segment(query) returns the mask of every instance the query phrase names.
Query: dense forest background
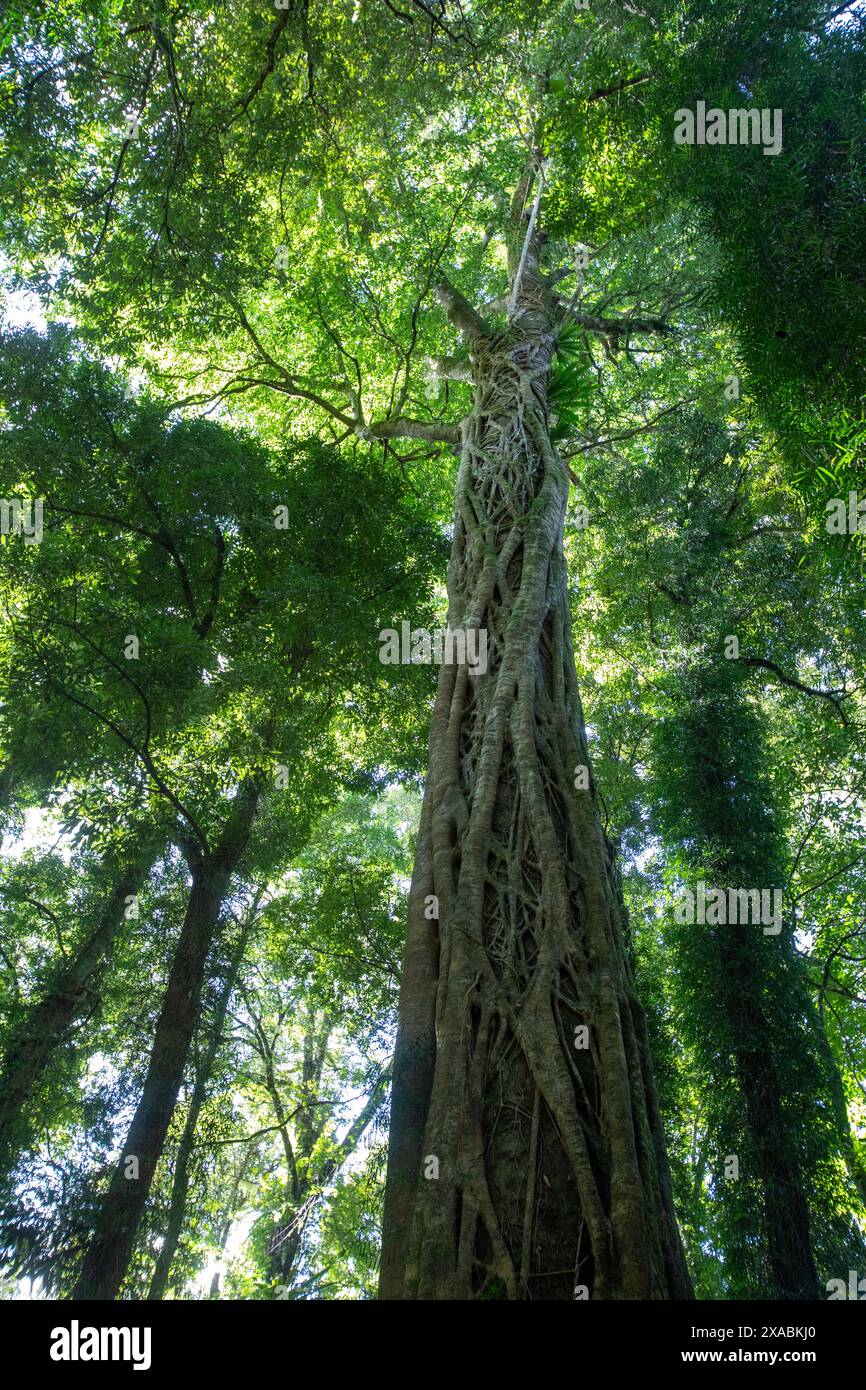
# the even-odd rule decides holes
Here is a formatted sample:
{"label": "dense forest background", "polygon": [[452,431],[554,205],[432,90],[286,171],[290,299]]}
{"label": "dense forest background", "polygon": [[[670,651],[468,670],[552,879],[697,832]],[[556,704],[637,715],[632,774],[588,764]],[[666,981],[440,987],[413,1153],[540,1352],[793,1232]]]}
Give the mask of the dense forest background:
{"label": "dense forest background", "polygon": [[[164,1299],[368,1299],[409,1289],[412,1296],[809,1299],[866,1274],[866,363],[866,12],[807,0],[276,0],[10,0],[0,29],[0,278],[6,313],[0,337],[0,817],[0,1247],[4,1297]],[[387,665],[380,633],[489,623],[491,649],[459,734],[453,681],[426,656]],[[682,922],[677,903],[700,884],[781,892],[780,930]],[[781,113],[782,143],[677,144],[675,113],[698,104]],[[442,896],[435,1070],[425,1083],[412,1046],[421,933]],[[549,942],[587,929],[586,968],[563,945],[547,1013],[534,992]],[[530,632],[535,519],[546,494],[556,479],[539,571],[550,586]],[[412,867],[418,924],[409,935],[397,1065],[393,1059]],[[406,1154],[401,1136],[415,1131],[423,1169],[401,1196]],[[394,1065],[390,1219],[381,1245]],[[492,775],[481,730],[507,748]],[[515,712],[499,707],[514,652]]]}

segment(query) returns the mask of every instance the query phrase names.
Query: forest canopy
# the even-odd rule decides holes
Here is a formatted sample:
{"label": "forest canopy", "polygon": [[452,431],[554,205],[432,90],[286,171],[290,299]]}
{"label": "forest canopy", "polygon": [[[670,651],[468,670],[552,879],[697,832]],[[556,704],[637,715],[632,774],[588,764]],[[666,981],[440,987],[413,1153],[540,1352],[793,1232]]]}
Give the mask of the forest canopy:
{"label": "forest canopy", "polygon": [[62,1300],[795,1300],[846,1298],[866,1259],[866,9],[796,0],[10,0],[0,21],[0,1266],[3,1297]]}

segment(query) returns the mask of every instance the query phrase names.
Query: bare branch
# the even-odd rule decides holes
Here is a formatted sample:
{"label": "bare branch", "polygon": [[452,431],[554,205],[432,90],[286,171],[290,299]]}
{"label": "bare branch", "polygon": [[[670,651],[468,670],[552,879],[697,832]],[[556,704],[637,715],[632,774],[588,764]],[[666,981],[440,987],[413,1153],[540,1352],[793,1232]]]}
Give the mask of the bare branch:
{"label": "bare branch", "polygon": [[442,279],[434,288],[435,293],[451,322],[470,339],[476,338],[487,339],[492,336],[492,329],[463,295],[446,279]]}
{"label": "bare branch", "polygon": [[677,402],[661,411],[646,422],[621,433],[599,440],[594,440],[569,451],[568,458],[573,457],[577,454],[586,452],[620,442],[652,429],[660,420],[694,402],[699,397],[691,397],[681,401]]}
{"label": "bare branch", "polygon": [[[134,142],[134,137],[127,137],[123,141],[107,193],[107,203],[102,226],[96,243],[88,259],[95,259],[100,253],[108,232],[114,208],[114,200],[121,174],[126,153]],[[138,109],[136,121],[141,121],[149,97],[154,68],[160,47],[155,43],[146,70],[143,85],[143,93]]]}
{"label": "bare branch", "polygon": [[252,389],[260,387],[274,390],[283,394],[308,400],[319,407],[352,431],[356,425],[355,420],[319,395],[298,385],[294,378],[277,381],[256,376],[238,375],[230,379],[222,388],[212,393],[197,393],[172,402],[168,409],[173,410],[192,405],[202,405],[215,404],[230,396],[243,394]]}
{"label": "bare branch", "polygon": [[425,363],[434,374],[442,378],[468,383],[473,383],[473,376],[471,364],[468,360],[453,356],[431,357],[425,358]]}
{"label": "bare branch", "polygon": [[593,102],[618,93],[635,85],[641,84],[651,80],[651,74],[642,74],[632,78],[624,79],[609,87],[596,89],[587,98],[587,102]]}
{"label": "bare branch", "polygon": [[274,71],[276,60],[275,49],[281,34],[286,27],[292,15],[292,9],[283,9],[269,35],[266,46],[266,60],[263,68],[247,95],[238,102],[245,112],[251,103],[261,90],[270,74]]}
{"label": "bare branch", "polygon": [[415,438],[458,445],[462,442],[460,426],[437,422],[430,423],[401,418],[393,420],[386,420],[363,427],[357,427],[355,432],[358,437],[366,440],[398,438]]}
{"label": "bare branch", "polygon": [[568,319],[591,331],[600,333],[609,338],[616,338],[627,335],[632,332],[646,332],[669,336],[673,335],[675,331],[665,320],[657,317],[644,318],[638,317],[629,317],[622,319],[605,318],[589,314],[562,304],[562,308],[567,308]]}

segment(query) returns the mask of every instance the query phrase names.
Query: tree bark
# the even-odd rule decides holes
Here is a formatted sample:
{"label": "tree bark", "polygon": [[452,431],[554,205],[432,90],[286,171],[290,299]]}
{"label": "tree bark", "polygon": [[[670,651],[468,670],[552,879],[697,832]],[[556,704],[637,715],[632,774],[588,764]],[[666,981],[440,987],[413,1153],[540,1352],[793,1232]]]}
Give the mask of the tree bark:
{"label": "tree bark", "polygon": [[[143,1090],[118,1163],[97,1219],[94,1237],[86,1253],[73,1297],[78,1300],[111,1300],[117,1297],[126,1272],[143,1212],[177,1100],[198,1018],[207,956],[215,936],[220,910],[230,879],[246,847],[259,798],[258,786],[249,781],[240,791],[234,813],[218,847],[194,862],[193,883],[157,1026]],[[127,1159],[137,1158],[137,1176],[126,1176]]]}
{"label": "tree bark", "polygon": [[[448,586],[450,628],[487,630],[488,671],[471,676],[466,663],[442,665],[430,735],[429,767],[412,884],[395,1062],[380,1292],[384,1299],[605,1299],[688,1298],[691,1291],[672,1206],[669,1177],[641,1012],[635,997],[623,910],[592,787],[578,791],[574,771],[590,761],[572,654],[563,536],[568,484],[565,468],[550,442],[546,391],[555,347],[554,304],[538,265],[539,237],[530,235],[517,288],[520,247],[511,256],[513,311],[508,329],[493,335],[459,296],[453,318],[470,342],[475,389],[473,410],[464,422]],[[588,1047],[575,1046],[580,1025],[588,1028]],[[439,297],[450,313],[453,298],[447,288]]]}
{"label": "tree bark", "polygon": [[333,1026],[327,1019],[318,1020],[314,1009],[310,1011],[304,1036],[302,1069],[299,1088],[302,1100],[295,1110],[295,1144],[289,1135],[288,1121],[277,1084],[273,1050],[264,1051],[265,1079],[286,1156],[286,1205],[269,1249],[268,1272],[270,1278],[289,1285],[294,1276],[295,1266],[300,1252],[304,1221],[302,1210],[317,1179],[309,1165],[315,1146],[327,1122],[326,1110],[317,1107],[328,1042]]}
{"label": "tree bark", "polygon": [[233,951],[228,973],[218,1000],[211,1026],[211,1037],[197,1072],[189,1107],[175,1162],[170,1203],[163,1243],[156,1261],[148,1294],[148,1301],[161,1301],[166,1291],[170,1272],[183,1227],[190,1177],[190,1166],[198,1121],[216,1057],[223,1040],[224,1023],[253,923],[251,917],[243,930]]}
{"label": "tree bark", "polygon": [[149,871],[154,855],[153,843],[145,840],[132,856],[119,865],[116,881],[107,898],[96,926],[68,962],[60,962],[43,996],[33,1003],[13,1030],[6,1047],[0,1084],[0,1172],[6,1173],[16,1162],[25,1131],[24,1113],[47,1066],[73,1024],[94,1001],[99,979],[108,963],[115,940],[124,922],[127,900],[139,890]]}
{"label": "tree bark", "polygon": [[[710,977],[719,1006],[728,1021],[729,1034],[734,1038],[733,1057],[737,1080],[742,1094],[745,1118],[761,1188],[767,1261],[774,1286],[768,1296],[781,1300],[812,1300],[820,1297],[820,1287],[812,1249],[809,1205],[798,1155],[802,1135],[783,1109],[783,1088],[776,1063],[777,1048],[767,1011],[777,999],[777,992],[763,970],[756,950],[754,925],[728,924],[716,930],[719,941],[719,969]],[[816,1018],[804,1018],[804,1024],[818,1027]],[[786,950],[784,942],[779,942],[778,950]]]}
{"label": "tree bark", "polygon": [[[817,1300],[821,1294],[812,1248],[809,1207],[795,1147],[783,1114],[781,1090],[773,1059],[771,1042],[759,996],[751,992],[734,1007],[741,1018],[746,1014],[749,1044],[737,1049],[736,1062],[762,1182],[768,1258],[775,1285],[775,1297],[784,1300]],[[740,989],[748,988],[748,983],[739,978],[736,983]]]}
{"label": "tree bark", "polygon": [[[808,1300],[820,1298],[808,1176],[837,1163],[847,1152],[847,1114],[841,1084],[789,925],[771,937],[736,913],[733,920],[681,927],[668,941],[674,973],[691,1004],[681,1018],[681,1043],[696,1056],[696,1082],[703,1099],[713,1146],[730,1145],[743,1170],[745,1192],[735,1186],[712,1192],[725,1215],[724,1234],[713,1240],[734,1270],[739,1263],[764,1297],[775,1300]],[[759,717],[748,703],[738,664],[723,661],[678,672],[677,709],[660,721],[655,756],[666,769],[667,784],[656,814],[669,846],[693,875],[701,874],[724,891],[741,884],[775,885],[789,878],[782,814],[765,771],[770,757]],[[822,1116],[816,1126],[806,1096]],[[706,1010],[697,1006],[698,995],[712,1002]]]}

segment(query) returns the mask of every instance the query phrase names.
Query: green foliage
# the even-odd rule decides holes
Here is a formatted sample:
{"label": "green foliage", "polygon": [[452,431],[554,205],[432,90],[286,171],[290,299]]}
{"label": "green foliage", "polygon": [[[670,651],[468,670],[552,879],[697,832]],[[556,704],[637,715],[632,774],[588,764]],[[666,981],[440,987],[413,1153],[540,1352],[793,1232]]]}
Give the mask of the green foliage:
{"label": "green foliage", "polygon": [[[227,1297],[374,1297],[388,1077],[405,903],[434,680],[430,668],[382,666],[377,631],[405,619],[430,628],[440,612],[455,466],[436,424],[456,425],[469,404],[465,383],[429,389],[423,357],[466,354],[433,293],[444,273],[502,329],[508,259],[520,256],[506,214],[533,144],[545,158],[543,263],[568,305],[547,390],[552,433],[591,525],[567,524],[576,656],[605,826],[622,850],[640,995],[648,1014],[681,1222],[701,1297],[764,1297],[771,1283],[754,1119],[744,1103],[741,1054],[757,1041],[773,1055],[787,1146],[805,1177],[821,1278],[862,1262],[864,1139],[863,713],[863,539],[826,533],[826,500],[863,489],[865,296],[864,25],[856,11],[835,25],[809,0],[664,0],[651,6],[503,0],[464,9],[336,0],[325,5],[15,0],[0,27],[4,293],[31,289],[54,321],[46,332],[4,330],[0,347],[0,494],[45,498],[45,538],[0,541],[0,815],[8,838],[0,885],[0,1040],[5,1044],[94,928],[123,851],[140,835],[156,837],[138,906],[21,1117],[22,1149],[1,1221],[5,1263],[66,1295],[139,1088],[188,892],[189,843],[219,835],[246,776],[267,786],[207,967],[202,1018],[125,1291],[144,1298],[167,1226],[186,1121],[200,1101],[169,1297]],[[700,877],[785,889],[785,939],[725,937],[672,924],[670,893]],[[700,101],[783,109],[784,153],[674,145],[674,111]],[[228,949],[249,917],[251,937],[233,982]],[[627,321],[618,335],[586,327],[592,317]],[[648,316],[665,319],[665,335],[627,326]],[[420,429],[408,447],[395,426],[408,416]],[[723,1176],[728,1153],[741,1155],[741,1179]],[[741,660],[725,659],[727,636],[739,637]]]}

